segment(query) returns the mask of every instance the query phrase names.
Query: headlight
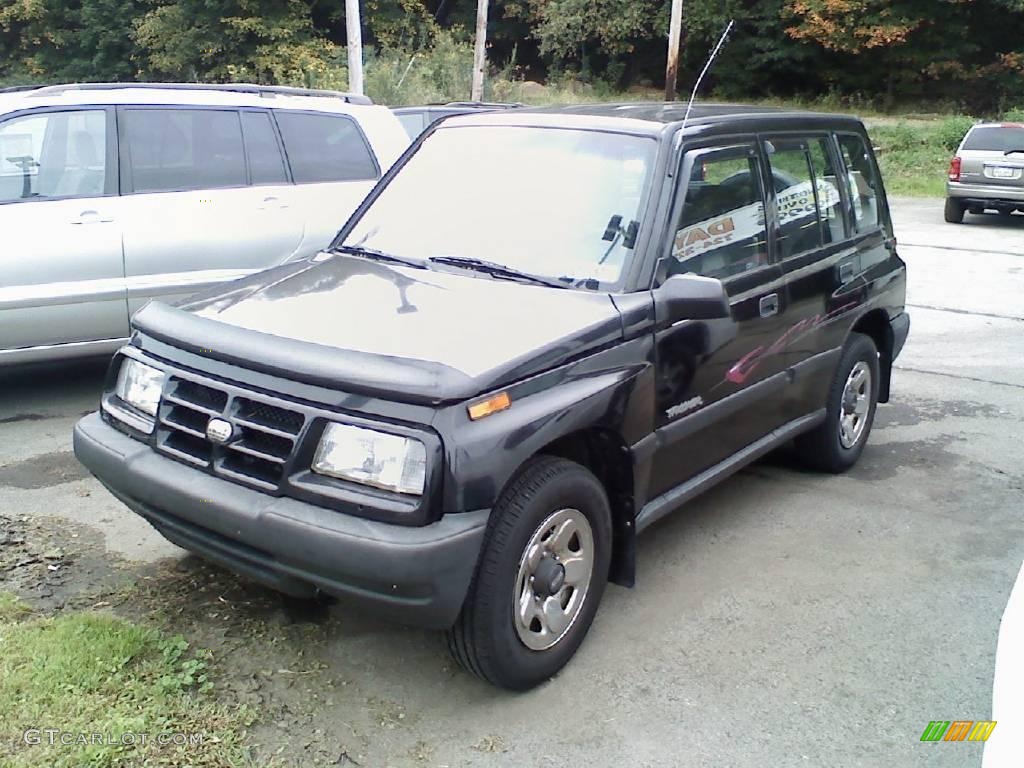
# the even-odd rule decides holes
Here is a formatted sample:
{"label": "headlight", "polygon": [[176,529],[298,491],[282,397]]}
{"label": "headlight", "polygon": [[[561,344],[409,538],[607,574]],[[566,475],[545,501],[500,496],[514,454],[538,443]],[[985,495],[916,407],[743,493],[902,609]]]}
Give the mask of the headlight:
{"label": "headlight", "polygon": [[150,366],[126,357],[118,374],[115,390],[116,396],[126,403],[151,416],[156,416],[158,406],[165,378],[164,372]]}
{"label": "headlight", "polygon": [[418,440],[358,427],[333,423],[328,425],[322,437],[311,468],[319,474],[407,494],[422,494],[425,486],[426,464],[426,450],[424,444]]}

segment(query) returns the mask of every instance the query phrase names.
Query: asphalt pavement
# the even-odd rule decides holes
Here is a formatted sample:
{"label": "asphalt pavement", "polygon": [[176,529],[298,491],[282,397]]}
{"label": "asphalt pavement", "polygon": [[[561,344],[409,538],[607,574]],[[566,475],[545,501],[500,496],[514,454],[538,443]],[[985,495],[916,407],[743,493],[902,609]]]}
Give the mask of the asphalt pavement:
{"label": "asphalt pavement", "polygon": [[[858,467],[841,478],[798,471],[782,453],[752,466],[646,532],[640,541],[637,587],[609,587],[592,631],[577,657],[556,679],[529,694],[508,695],[452,669],[436,636],[345,615],[336,633],[318,652],[326,669],[344,669],[347,681],[378,701],[398,702],[406,716],[398,727],[360,732],[361,765],[672,766],[756,767],[811,766],[981,766],[981,744],[919,742],[929,720],[989,720],[997,635],[1007,601],[1024,556],[1024,217],[968,217],[963,227],[943,223],[941,200],[896,200],[893,206],[901,254],[908,264],[912,335],[894,373],[892,404],[880,407],[872,439]],[[0,374],[0,514],[24,517],[58,532],[66,525],[90,531],[98,546],[117,562],[142,564],[183,556],[108,495],[73,459],[70,434],[76,418],[97,407],[104,365],[85,363]],[[319,708],[313,721],[330,730],[358,718],[357,703],[339,696]]]}

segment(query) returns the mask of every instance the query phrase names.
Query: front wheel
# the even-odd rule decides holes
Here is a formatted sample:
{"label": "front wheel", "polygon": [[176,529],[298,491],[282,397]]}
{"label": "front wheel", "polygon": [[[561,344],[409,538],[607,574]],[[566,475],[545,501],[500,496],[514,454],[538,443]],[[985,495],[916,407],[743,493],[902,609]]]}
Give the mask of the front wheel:
{"label": "front wheel", "polygon": [[457,623],[446,635],[450,652],[462,667],[493,684],[515,690],[528,690],[554,675],[572,658],[590,628],[607,582],[611,553],[611,514],[604,487],[585,467],[564,459],[542,456],[529,461],[502,495],[494,509],[476,575]]}
{"label": "front wheel", "polygon": [[877,405],[880,377],[878,351],[872,339],[865,335],[854,332],[845,346],[828,392],[825,421],[813,430],[798,437],[795,442],[798,454],[803,463],[813,469],[834,473],[845,472],[856,463],[863,451],[872,427]]}

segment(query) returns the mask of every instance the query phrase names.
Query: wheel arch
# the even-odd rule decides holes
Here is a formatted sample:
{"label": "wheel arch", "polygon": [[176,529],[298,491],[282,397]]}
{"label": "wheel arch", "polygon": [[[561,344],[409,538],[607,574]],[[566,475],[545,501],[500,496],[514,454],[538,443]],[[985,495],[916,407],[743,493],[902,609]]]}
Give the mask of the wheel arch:
{"label": "wheel arch", "polygon": [[880,380],[879,384],[878,403],[888,403],[890,398],[891,377],[895,339],[888,313],[883,309],[877,308],[869,311],[860,317],[852,327],[851,333],[859,333],[867,336],[872,339],[879,353]]}

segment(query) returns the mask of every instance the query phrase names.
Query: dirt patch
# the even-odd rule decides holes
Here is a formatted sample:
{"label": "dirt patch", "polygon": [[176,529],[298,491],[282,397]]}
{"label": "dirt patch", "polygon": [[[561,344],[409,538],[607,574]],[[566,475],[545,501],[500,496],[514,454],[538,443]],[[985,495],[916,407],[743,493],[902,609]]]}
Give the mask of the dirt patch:
{"label": "dirt patch", "polygon": [[927,422],[935,422],[950,418],[1003,418],[1007,415],[1005,411],[992,405],[960,400],[918,400],[910,401],[903,400],[879,406],[876,416],[876,429],[892,426],[912,426]]}
{"label": "dirt patch", "polygon": [[39,455],[0,467],[0,486],[22,489],[37,489],[46,488],[87,478],[89,474],[71,451],[61,451]]}
{"label": "dirt patch", "polygon": [[28,414],[21,414],[8,417],[0,418],[0,424],[8,424],[21,422],[42,421],[50,417],[40,414],[30,413]]}

